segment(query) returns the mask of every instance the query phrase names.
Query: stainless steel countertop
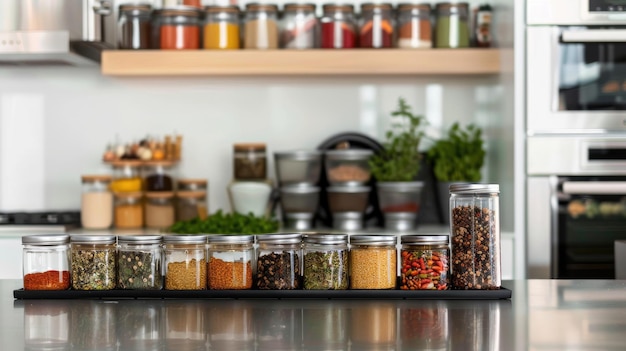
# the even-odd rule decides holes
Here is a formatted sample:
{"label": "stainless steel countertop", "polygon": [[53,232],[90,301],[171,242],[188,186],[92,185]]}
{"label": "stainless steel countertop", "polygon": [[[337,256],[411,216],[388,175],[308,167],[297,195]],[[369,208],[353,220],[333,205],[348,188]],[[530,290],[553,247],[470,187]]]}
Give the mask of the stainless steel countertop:
{"label": "stainless steel countertop", "polygon": [[86,350],[384,350],[452,349],[457,350],[622,350],[626,344],[626,281],[580,281],[550,280],[506,281],[502,284],[514,292],[511,300],[476,301],[428,300],[227,300],[14,300],[12,292],[23,284],[20,280],[0,280],[0,338],[3,350],[59,349]]}

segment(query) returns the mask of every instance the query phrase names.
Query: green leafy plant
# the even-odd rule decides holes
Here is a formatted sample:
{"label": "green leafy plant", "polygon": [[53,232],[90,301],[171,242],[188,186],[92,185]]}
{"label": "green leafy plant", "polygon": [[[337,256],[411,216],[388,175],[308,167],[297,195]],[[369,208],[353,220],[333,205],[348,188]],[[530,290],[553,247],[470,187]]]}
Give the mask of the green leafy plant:
{"label": "green leafy plant", "polygon": [[434,145],[428,151],[427,156],[430,162],[432,162],[435,176],[438,181],[445,182],[465,181],[470,182],[477,182],[481,180],[481,175],[480,171],[484,163],[485,154],[484,143],[482,136],[482,130],[474,125],[470,124],[466,129],[461,128],[458,123],[454,123],[448,131],[447,137],[436,141]]}
{"label": "green leafy plant", "polygon": [[370,158],[369,163],[373,175],[379,181],[413,181],[419,172],[421,156],[418,149],[420,143],[424,135],[423,128],[427,122],[423,116],[413,114],[410,107],[403,98],[399,98],[398,110],[391,112],[392,119],[391,128],[386,132],[384,144],[384,150]]}
{"label": "green leafy plant", "polygon": [[257,217],[252,214],[245,215],[237,213],[229,213],[225,214],[219,210],[203,220],[197,218],[185,221],[179,221],[173,224],[169,229],[170,233],[183,234],[263,234],[276,232],[279,228],[279,221],[262,217]]}

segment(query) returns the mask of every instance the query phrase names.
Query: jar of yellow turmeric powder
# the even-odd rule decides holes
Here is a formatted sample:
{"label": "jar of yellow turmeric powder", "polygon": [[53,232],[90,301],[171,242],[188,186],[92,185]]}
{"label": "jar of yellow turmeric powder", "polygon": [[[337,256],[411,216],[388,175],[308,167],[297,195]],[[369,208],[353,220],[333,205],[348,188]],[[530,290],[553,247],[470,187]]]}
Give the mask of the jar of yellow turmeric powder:
{"label": "jar of yellow turmeric powder", "polygon": [[236,6],[208,6],[205,11],[204,34],[204,49],[240,49],[240,44],[239,8]]}

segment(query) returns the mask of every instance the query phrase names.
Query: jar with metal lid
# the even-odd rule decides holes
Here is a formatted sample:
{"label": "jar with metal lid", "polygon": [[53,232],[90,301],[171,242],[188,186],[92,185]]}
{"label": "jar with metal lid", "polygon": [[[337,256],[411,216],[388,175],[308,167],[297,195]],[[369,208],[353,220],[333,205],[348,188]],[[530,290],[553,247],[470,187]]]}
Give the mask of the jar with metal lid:
{"label": "jar with metal lid", "polygon": [[207,218],[208,212],[206,197],[206,192],[202,191],[179,191],[176,195],[176,221],[187,221],[196,218],[203,220]]}
{"label": "jar with metal lid", "polygon": [[172,173],[172,168],[174,164],[170,161],[150,161],[145,164],[145,180],[144,178],[145,186],[145,190],[149,192],[158,191],[166,191],[170,192],[174,190],[174,185]]}
{"label": "jar with metal lid", "polygon": [[110,190],[110,184],[112,177],[108,175],[82,175],[82,182],[81,207],[81,224],[84,229],[105,229],[111,227],[113,220],[113,195]]}
{"label": "jar with metal lid", "polygon": [[70,236],[71,250],[71,271],[72,289],[79,290],[110,290],[115,288],[117,282],[116,273],[116,235],[92,235],[76,234]]}
{"label": "jar with metal lid", "polygon": [[177,50],[200,49],[200,11],[194,7],[182,6],[165,8],[159,13],[160,17],[158,21],[159,25],[160,47],[161,50]]}
{"label": "jar with metal lid", "polygon": [[360,38],[359,42],[361,48],[390,48],[394,46],[393,42],[394,36],[394,25],[392,15],[392,5],[388,3],[372,4],[374,3],[366,3],[361,6]]}
{"label": "jar with metal lid", "polygon": [[174,196],[174,192],[149,192],[145,194],[146,199],[145,202],[145,225],[147,228],[158,229],[162,229],[170,227],[175,221]]}
{"label": "jar with metal lid", "polygon": [[162,258],[162,236],[158,235],[121,235],[118,237],[117,284],[117,288],[133,290],[135,289],[156,290],[162,289],[163,285]]}
{"label": "jar with metal lid", "polygon": [[238,6],[208,6],[205,10],[205,16],[203,34],[204,49],[240,49],[240,29],[239,20],[240,12]]}
{"label": "jar with metal lid", "polygon": [[208,285],[209,289],[220,290],[235,289],[239,290],[244,289],[251,289],[253,284],[254,268],[254,239],[254,235],[210,235],[208,240],[209,244],[209,264]]}
{"label": "jar with metal lid", "polygon": [[117,229],[133,229],[142,228],[144,225],[143,193],[139,192],[123,192],[121,193],[115,193],[114,212],[114,224]]}
{"label": "jar with metal lid", "polygon": [[118,45],[119,49],[150,49],[151,21],[151,12],[152,8],[150,4],[123,4],[119,6],[118,35]]}
{"label": "jar with metal lid", "polygon": [[436,6],[436,48],[466,48],[470,46],[470,34],[468,21],[469,3],[438,3]]}
{"label": "jar with metal lid", "polygon": [[432,46],[431,6],[427,3],[421,4],[402,3],[398,5],[398,35],[397,46],[400,48],[431,48]]}
{"label": "jar with metal lid", "polygon": [[269,234],[257,236],[258,247],[257,264],[256,285],[258,289],[287,290],[301,288],[302,243],[302,235],[298,233],[290,233],[286,234]]}
{"label": "jar with metal lid", "polygon": [[267,169],[266,146],[264,143],[238,143],[234,145],[233,159],[234,175],[235,180],[265,180],[267,177]]}
{"label": "jar with metal lid", "polygon": [[449,279],[449,237],[446,235],[403,235],[401,239],[400,275],[401,279],[400,284],[400,289],[405,290],[446,290],[450,288]]}
{"label": "jar with metal lid", "polygon": [[316,5],[311,3],[301,4],[289,3],[284,6],[282,21],[283,19],[281,34],[281,47],[291,49],[309,49],[319,47],[319,22],[315,13]]}
{"label": "jar with metal lid", "polygon": [[113,178],[110,187],[112,191],[116,193],[127,192],[137,192],[142,190],[142,184],[143,182],[141,176],[141,161],[123,160],[125,161],[117,161],[110,163],[113,167]]}
{"label": "jar with metal lid", "polygon": [[207,251],[207,239],[206,235],[167,235],[163,237],[164,247],[164,252],[165,290],[206,290],[207,286],[207,263],[206,259]]}
{"label": "jar with metal lid", "polygon": [[303,249],[304,255],[303,280],[304,289],[311,290],[343,290],[348,289],[349,270],[348,247],[348,235],[344,234],[324,234],[316,233],[306,235],[303,239],[304,245]]}
{"label": "jar with metal lid", "polygon": [[499,289],[501,285],[500,235],[499,184],[452,184],[449,189],[450,195],[451,263],[452,287],[456,289]]}
{"label": "jar with metal lid", "polygon": [[350,289],[394,289],[396,286],[397,258],[396,243],[398,238],[394,235],[353,235],[350,239]]}
{"label": "jar with metal lid", "polygon": [[69,235],[51,235],[30,235],[22,237],[23,255],[23,278],[24,290],[66,290],[70,288],[70,239]]}
{"label": "jar with metal lid", "polygon": [[356,22],[354,12],[354,6],[349,4],[325,4],[323,7],[323,15],[320,20],[321,24],[321,48],[331,48],[338,49],[357,48]]}
{"label": "jar with metal lid", "polygon": [[244,43],[244,49],[277,49],[279,45],[278,10],[277,5],[267,4],[250,3],[246,5]]}

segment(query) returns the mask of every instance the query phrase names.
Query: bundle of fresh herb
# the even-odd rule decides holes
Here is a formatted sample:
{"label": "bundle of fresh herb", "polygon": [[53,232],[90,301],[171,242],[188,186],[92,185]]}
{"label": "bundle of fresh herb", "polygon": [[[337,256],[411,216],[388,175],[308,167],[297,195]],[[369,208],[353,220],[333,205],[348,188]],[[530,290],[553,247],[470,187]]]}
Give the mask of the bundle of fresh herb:
{"label": "bundle of fresh herb", "polygon": [[255,216],[252,214],[244,215],[236,213],[230,213],[224,214],[221,209],[216,212],[203,220],[196,218],[185,221],[179,221],[175,223],[170,227],[169,232],[179,234],[261,234],[277,232],[279,228],[279,221]]}

